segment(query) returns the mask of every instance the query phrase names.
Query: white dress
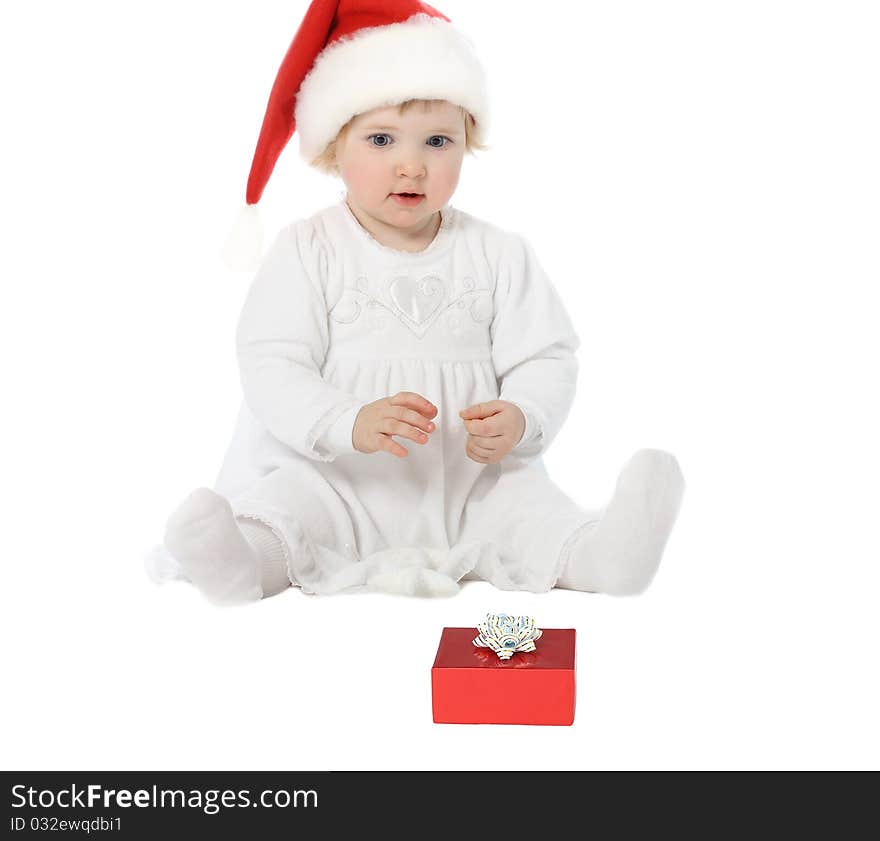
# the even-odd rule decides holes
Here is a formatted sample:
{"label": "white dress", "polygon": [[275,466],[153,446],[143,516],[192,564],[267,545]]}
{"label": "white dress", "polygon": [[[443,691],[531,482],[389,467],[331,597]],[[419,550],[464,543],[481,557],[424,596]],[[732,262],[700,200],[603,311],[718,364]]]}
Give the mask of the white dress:
{"label": "white dress", "polygon": [[[454,592],[461,578],[484,578],[500,588],[544,592],[553,587],[565,561],[566,543],[598,516],[577,506],[548,476],[541,456],[563,425],[575,395],[579,339],[557,293],[525,239],[447,205],[435,240],[422,252],[403,252],[383,246],[361,226],[343,200],[282,229],[253,280],[238,326],[237,347],[244,401],[215,489],[229,499],[237,516],[254,517],[270,525],[285,542],[290,578],[307,593],[331,593],[352,588],[428,594]],[[401,391],[417,392],[439,408],[427,445],[397,437],[409,454],[402,459],[384,451],[366,455],[353,448],[351,433],[360,406]],[[458,411],[476,403],[500,398],[517,404],[527,417],[526,431],[516,448],[497,465],[476,463],[465,454],[467,433]]]}

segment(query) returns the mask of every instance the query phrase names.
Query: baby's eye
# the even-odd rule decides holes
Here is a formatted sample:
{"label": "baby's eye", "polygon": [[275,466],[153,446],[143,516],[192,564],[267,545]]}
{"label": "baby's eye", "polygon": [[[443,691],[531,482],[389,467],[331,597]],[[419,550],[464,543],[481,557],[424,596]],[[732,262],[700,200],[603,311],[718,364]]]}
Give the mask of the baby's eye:
{"label": "baby's eye", "polygon": [[369,136],[368,140],[372,141],[377,138],[382,138],[386,140],[386,142],[378,143],[373,143],[371,144],[380,148],[387,146],[390,142],[390,136],[386,134],[375,134]]}
{"label": "baby's eye", "polygon": [[[435,148],[444,148],[452,141],[447,136],[436,135],[429,138],[428,143]],[[445,141],[438,144],[433,142],[436,140]]]}

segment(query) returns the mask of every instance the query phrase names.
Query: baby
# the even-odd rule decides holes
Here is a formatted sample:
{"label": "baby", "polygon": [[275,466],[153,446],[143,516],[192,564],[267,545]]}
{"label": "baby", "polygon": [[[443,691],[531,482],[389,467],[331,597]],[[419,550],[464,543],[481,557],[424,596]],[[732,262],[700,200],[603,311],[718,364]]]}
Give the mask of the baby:
{"label": "baby", "polygon": [[238,322],[237,348],[244,399],[234,436],[214,489],[196,489],[168,519],[164,545],[185,576],[216,604],[258,600],[297,584],[307,593],[333,593],[354,588],[423,595],[455,593],[461,579],[484,579],[501,588],[545,592],[554,587],[615,594],[640,593],[652,580],[680,505],[685,483],[672,454],[642,449],[623,467],[612,499],[600,513],[581,509],[549,478],[541,458],[561,428],[575,396],[578,338],[557,292],[525,239],[451,206],[465,152],[485,148],[488,111],[484,73],[470,43],[441,13],[423,3],[368,0],[313,0],[277,75],[248,182],[247,202],[255,206],[284,145],[298,129],[301,155],[312,165],[340,177],[346,188],[338,202],[283,229],[259,267]]}

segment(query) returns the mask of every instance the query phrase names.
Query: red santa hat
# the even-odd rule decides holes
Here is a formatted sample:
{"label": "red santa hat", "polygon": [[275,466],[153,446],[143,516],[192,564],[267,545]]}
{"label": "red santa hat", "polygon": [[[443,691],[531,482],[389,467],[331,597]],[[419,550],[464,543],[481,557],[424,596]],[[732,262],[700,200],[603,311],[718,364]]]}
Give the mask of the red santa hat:
{"label": "red santa hat", "polygon": [[465,108],[475,120],[474,139],[483,144],[487,135],[489,110],[486,77],[471,42],[441,12],[418,0],[312,0],[277,73],[269,98],[247,184],[245,213],[226,249],[226,263],[253,269],[262,251],[262,237],[255,210],[280,154],[298,128],[300,156],[309,163],[315,159],[353,116],[378,107],[399,104],[410,99],[442,99]]}

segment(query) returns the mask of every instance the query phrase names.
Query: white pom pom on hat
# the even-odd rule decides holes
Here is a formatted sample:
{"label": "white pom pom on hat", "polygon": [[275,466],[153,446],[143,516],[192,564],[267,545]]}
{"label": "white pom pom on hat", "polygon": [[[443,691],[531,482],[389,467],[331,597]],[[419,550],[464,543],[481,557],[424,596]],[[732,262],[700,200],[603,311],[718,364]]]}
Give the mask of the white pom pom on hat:
{"label": "white pom pom on hat", "polygon": [[317,157],[352,117],[378,107],[399,104],[410,99],[443,99],[466,109],[474,119],[474,140],[482,144],[487,138],[489,115],[486,75],[471,43],[441,12],[418,0],[312,0],[278,71],[268,101],[247,184],[246,208],[241,212],[223,250],[223,261],[232,269],[254,270],[261,262],[263,242],[262,225],[256,208],[278,158],[297,128],[300,156],[309,163]]}

